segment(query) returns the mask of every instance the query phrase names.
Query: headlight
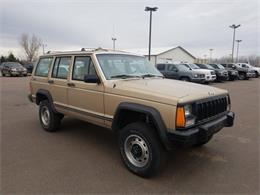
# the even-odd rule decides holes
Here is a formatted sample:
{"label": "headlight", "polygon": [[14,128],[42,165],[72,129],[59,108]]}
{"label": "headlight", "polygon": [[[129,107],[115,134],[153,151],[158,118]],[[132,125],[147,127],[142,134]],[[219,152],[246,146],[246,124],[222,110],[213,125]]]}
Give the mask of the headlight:
{"label": "headlight", "polygon": [[177,107],[176,118],[176,127],[179,128],[183,128],[188,127],[195,124],[196,117],[193,115],[192,110],[192,105],[186,105],[184,106],[179,106]]}
{"label": "headlight", "polygon": [[11,68],[11,71],[16,71],[16,68]]}
{"label": "headlight", "polygon": [[197,78],[198,76],[198,74],[195,74],[194,77]]}

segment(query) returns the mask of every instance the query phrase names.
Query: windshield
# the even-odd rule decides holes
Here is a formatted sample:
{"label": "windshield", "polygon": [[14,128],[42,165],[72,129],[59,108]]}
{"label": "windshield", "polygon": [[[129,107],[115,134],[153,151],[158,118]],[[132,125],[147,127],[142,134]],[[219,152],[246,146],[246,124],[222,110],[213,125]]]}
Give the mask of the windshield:
{"label": "windshield", "polygon": [[225,69],[224,66],[220,65],[222,64],[218,64],[216,65],[220,68],[218,69]]}
{"label": "windshield", "polygon": [[206,64],[205,66],[209,69],[213,70],[214,68],[210,65]]}
{"label": "windshield", "polygon": [[220,69],[217,64],[210,64],[210,66],[211,66],[215,69]]}
{"label": "windshield", "polygon": [[194,64],[189,64],[190,68],[195,69],[200,69],[200,67]]}
{"label": "windshield", "polygon": [[140,77],[149,75],[150,76],[155,76],[162,77],[162,74],[152,65],[147,61],[145,57],[137,56],[133,55],[117,54],[97,54],[96,56],[105,76],[107,80],[118,78]]}

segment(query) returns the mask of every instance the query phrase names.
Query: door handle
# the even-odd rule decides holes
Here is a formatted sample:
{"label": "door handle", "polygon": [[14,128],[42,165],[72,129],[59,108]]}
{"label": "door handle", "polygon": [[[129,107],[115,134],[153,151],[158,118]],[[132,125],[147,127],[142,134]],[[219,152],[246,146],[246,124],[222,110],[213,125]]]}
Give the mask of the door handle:
{"label": "door handle", "polygon": [[48,80],[49,85],[50,84],[53,84],[55,82],[52,80]]}
{"label": "door handle", "polygon": [[70,87],[75,87],[75,84],[73,83],[68,83],[66,84]]}

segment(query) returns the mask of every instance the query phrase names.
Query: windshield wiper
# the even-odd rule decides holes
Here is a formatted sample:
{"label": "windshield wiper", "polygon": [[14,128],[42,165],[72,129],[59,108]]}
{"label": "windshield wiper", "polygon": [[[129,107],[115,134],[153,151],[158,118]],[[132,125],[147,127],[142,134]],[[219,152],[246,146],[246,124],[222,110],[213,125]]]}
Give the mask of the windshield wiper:
{"label": "windshield wiper", "polygon": [[147,77],[163,77],[163,76],[151,74],[145,74],[143,75],[140,76],[144,78]]}
{"label": "windshield wiper", "polygon": [[120,75],[116,75],[109,77],[112,78],[120,78],[124,79],[129,78],[134,78],[139,77],[141,76],[133,75],[122,74]]}

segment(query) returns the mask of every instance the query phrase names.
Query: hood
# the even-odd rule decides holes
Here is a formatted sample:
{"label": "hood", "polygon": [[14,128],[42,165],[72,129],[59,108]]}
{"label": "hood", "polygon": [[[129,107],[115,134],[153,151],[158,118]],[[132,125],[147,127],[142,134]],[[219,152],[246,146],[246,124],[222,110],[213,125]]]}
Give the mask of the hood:
{"label": "hood", "polygon": [[221,74],[222,73],[228,73],[228,71],[224,69],[215,69],[216,72]]}
{"label": "hood", "polygon": [[157,102],[165,104],[175,105],[179,102],[180,103],[188,102],[196,100],[208,98],[214,96],[220,95],[227,94],[227,91],[213,87],[208,86],[204,85],[187,82],[180,81],[176,80],[159,78],[147,78],[143,79],[133,79],[111,80],[107,81],[106,88],[106,92],[108,93],[127,97],[140,99]]}
{"label": "hood", "polygon": [[211,75],[212,71],[214,75],[215,73],[215,71],[214,70],[202,69],[193,69],[193,71],[200,74]]}

